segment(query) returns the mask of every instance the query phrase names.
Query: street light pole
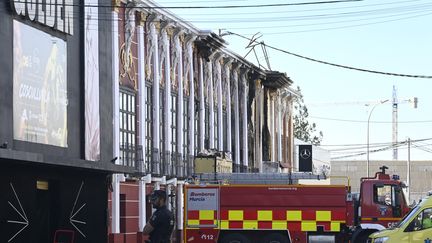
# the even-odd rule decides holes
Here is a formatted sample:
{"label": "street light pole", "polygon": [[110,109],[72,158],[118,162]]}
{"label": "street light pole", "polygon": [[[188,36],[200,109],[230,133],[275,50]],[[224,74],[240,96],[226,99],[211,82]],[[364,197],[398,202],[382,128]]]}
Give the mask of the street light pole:
{"label": "street light pole", "polygon": [[367,161],[366,165],[367,173],[367,177],[369,177],[369,162],[370,164],[369,157],[369,129],[370,119],[373,111],[378,105],[386,103],[386,102],[390,100],[387,99],[387,100],[380,101],[380,102],[374,105],[369,113],[367,124]]}

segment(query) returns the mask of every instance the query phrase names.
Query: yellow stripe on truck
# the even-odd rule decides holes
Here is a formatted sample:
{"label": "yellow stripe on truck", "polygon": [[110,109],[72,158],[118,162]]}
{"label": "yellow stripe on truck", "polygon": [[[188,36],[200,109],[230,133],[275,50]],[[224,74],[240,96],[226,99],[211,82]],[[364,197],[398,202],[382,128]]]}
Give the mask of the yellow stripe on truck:
{"label": "yellow stripe on truck", "polygon": [[228,213],[228,220],[243,220],[243,210],[230,210]]}
{"label": "yellow stripe on truck", "polygon": [[214,210],[200,210],[199,213],[199,219],[202,220],[213,220],[215,219],[214,214],[215,213]]}

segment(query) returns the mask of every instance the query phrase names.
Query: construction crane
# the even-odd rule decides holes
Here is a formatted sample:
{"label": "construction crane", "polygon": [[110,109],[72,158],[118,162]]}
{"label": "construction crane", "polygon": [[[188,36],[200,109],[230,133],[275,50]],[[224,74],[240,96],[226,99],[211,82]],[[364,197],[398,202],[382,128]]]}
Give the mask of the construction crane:
{"label": "construction crane", "polygon": [[393,160],[397,160],[398,158],[398,145],[397,147],[398,139],[398,104],[407,103],[412,103],[414,108],[416,109],[418,104],[418,98],[414,97],[410,99],[406,99],[399,101],[397,97],[397,90],[394,84],[393,86],[392,101],[392,138],[393,156]]}

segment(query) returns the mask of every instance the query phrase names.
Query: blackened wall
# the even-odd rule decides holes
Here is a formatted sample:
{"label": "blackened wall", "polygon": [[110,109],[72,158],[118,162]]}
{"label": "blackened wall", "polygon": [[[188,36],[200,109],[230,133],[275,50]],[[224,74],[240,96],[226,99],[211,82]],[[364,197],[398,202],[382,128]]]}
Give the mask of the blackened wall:
{"label": "blackened wall", "polygon": [[12,70],[13,62],[13,48],[12,50],[13,32],[12,19],[9,13],[11,12],[7,6],[9,1],[0,1],[0,72],[0,144],[7,142],[12,145],[13,133],[12,135],[13,127],[13,112],[12,108],[13,96],[12,98],[13,88],[12,84],[13,76]]}
{"label": "blackened wall", "polygon": [[[100,88],[100,112],[101,146],[101,161],[110,161],[113,157],[113,87],[112,64],[112,40],[111,36],[113,32],[111,25],[112,24],[111,13],[111,8],[102,7],[98,9],[100,17],[99,20],[99,55],[100,73],[99,71],[100,78],[99,82]],[[110,6],[113,2],[110,0],[99,0],[99,4],[102,6]]]}

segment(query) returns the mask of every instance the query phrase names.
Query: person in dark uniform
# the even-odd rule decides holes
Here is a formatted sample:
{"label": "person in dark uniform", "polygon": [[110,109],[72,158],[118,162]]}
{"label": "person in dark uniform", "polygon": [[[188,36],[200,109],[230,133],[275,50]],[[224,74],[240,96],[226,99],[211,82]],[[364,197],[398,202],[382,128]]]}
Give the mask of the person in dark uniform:
{"label": "person in dark uniform", "polygon": [[143,235],[150,235],[150,240],[146,242],[155,243],[170,243],[171,236],[174,226],[174,216],[172,212],[167,209],[166,204],[166,200],[167,196],[165,191],[161,190],[155,190],[151,195],[150,199],[153,206],[156,210],[152,215],[143,230]]}

